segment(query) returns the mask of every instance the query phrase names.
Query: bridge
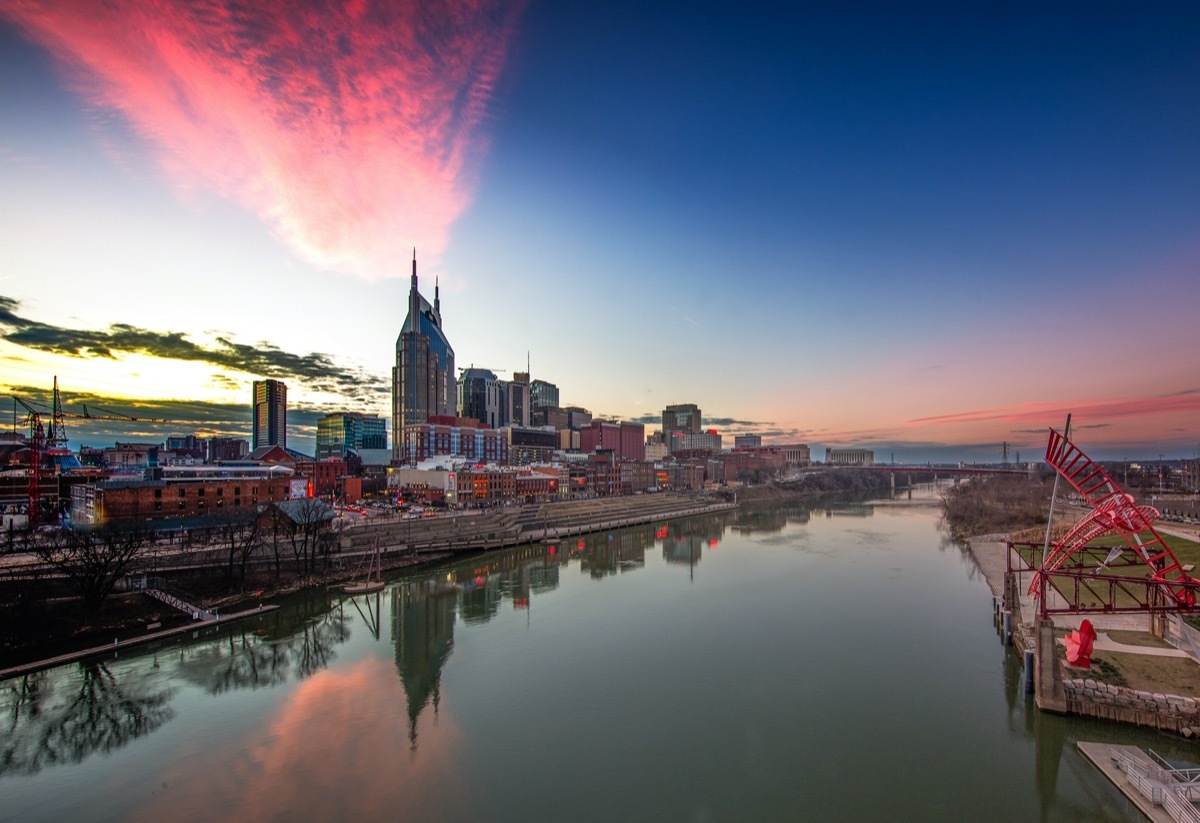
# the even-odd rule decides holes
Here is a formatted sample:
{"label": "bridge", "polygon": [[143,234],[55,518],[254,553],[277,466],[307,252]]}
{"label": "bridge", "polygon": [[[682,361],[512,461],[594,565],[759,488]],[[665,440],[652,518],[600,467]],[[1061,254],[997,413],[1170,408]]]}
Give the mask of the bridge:
{"label": "bridge", "polygon": [[876,464],[869,466],[828,466],[827,469],[850,469],[901,474],[932,474],[938,477],[982,475],[1003,475],[1026,476],[1030,473],[1029,469],[1013,467],[969,466],[956,466],[908,464]]}

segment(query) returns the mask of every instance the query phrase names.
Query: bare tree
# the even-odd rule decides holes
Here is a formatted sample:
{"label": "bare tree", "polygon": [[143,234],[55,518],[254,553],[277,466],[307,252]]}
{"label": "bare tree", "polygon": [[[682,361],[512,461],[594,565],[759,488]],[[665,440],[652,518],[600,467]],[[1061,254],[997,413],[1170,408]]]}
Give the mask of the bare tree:
{"label": "bare tree", "polygon": [[326,558],[330,548],[329,538],[334,513],[331,507],[323,501],[315,498],[305,498],[274,504],[271,522],[273,529],[272,540],[276,550],[276,560],[278,569],[278,547],[281,541],[290,547],[298,575],[304,577],[316,571],[318,558]]}
{"label": "bare tree", "polygon": [[250,557],[260,545],[259,519],[252,513],[231,511],[218,517],[216,521],[216,531],[219,539],[226,549],[228,560],[226,574],[227,580],[232,584],[236,567],[239,573],[239,581],[244,585],[246,573],[246,566]]}
{"label": "bare tree", "polygon": [[151,543],[151,533],[143,527],[123,528],[108,526],[90,531],[66,531],[55,534],[42,543],[35,544],[34,551],[39,558],[72,581],[79,591],[86,615],[97,614],[119,579],[139,567],[144,549]]}

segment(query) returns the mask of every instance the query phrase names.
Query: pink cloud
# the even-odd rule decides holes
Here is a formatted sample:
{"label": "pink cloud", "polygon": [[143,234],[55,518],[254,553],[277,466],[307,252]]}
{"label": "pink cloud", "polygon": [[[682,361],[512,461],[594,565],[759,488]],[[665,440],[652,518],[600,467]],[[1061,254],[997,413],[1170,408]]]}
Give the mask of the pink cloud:
{"label": "pink cloud", "polygon": [[[443,707],[434,729],[427,719],[419,750],[410,750],[406,694],[392,662],[370,657],[348,668],[322,671],[303,681],[257,725],[249,724],[243,737],[231,736],[226,744],[215,750],[190,750],[170,759],[150,784],[171,788],[143,800],[129,815],[129,819],[155,821],[196,815],[196,809],[221,808],[220,820],[233,821],[279,820],[290,817],[307,820],[377,820],[396,816],[396,809],[405,809],[418,818],[465,818],[474,798],[461,777],[466,746],[462,732]],[[429,789],[457,782],[463,787],[452,797]]]}
{"label": "pink cloud", "polygon": [[1098,399],[1049,403],[1032,403],[996,409],[989,409],[919,418],[910,421],[911,424],[975,423],[984,421],[1043,422],[1060,426],[1068,413],[1094,420],[1114,418],[1158,416],[1171,414],[1200,412],[1200,392],[1182,392],[1171,395],[1152,397]]}
{"label": "pink cloud", "polygon": [[148,139],[171,182],[183,190],[213,190],[257,213],[297,255],[316,266],[371,279],[400,275],[412,245],[436,258],[447,244],[451,225],[469,204],[486,139],[484,128],[493,91],[514,34],[522,0],[356,0],[346,3],[273,0],[251,3],[110,0],[104,3],[64,3],[51,0],[0,0],[0,9],[67,66],[72,82],[91,104],[121,112],[139,134]]}

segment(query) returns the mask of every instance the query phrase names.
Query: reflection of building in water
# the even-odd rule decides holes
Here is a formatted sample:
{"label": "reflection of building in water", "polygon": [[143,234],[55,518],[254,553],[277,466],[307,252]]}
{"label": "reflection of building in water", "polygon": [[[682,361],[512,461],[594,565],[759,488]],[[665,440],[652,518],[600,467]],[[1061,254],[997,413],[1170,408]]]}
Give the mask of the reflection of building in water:
{"label": "reflection of building in water", "polygon": [[669,563],[678,563],[692,565],[699,562],[702,556],[703,548],[706,543],[701,537],[693,535],[681,535],[675,536],[669,535],[663,542],[663,556],[665,561]]}
{"label": "reflection of building in water", "polygon": [[397,667],[407,699],[410,743],[415,750],[417,738],[417,721],[424,707],[432,701],[436,713],[440,697],[440,679],[443,668],[452,651],[455,619],[455,589],[434,580],[427,580],[400,584],[393,588],[393,637]]}
{"label": "reflection of building in water", "polygon": [[835,507],[827,508],[825,511],[826,517],[842,516],[857,517],[869,517],[874,515],[874,505],[867,503],[862,503],[858,504],[840,504]]}
{"label": "reflection of building in water", "polygon": [[756,532],[781,532],[788,522],[787,514],[781,509],[772,508],[766,509],[738,511],[733,526],[739,532],[745,534]]}
{"label": "reflection of building in water", "polygon": [[645,551],[654,545],[655,531],[653,525],[643,525],[610,532],[589,535],[577,541],[573,556],[579,558],[581,571],[589,574],[594,580],[618,573],[643,568],[645,564]]}
{"label": "reflection of building in water", "polygon": [[690,518],[669,523],[666,535],[663,539],[663,558],[668,563],[686,564],[693,568],[700,560],[705,547],[714,548],[718,545],[727,525],[732,522],[732,518],[726,514]]}
{"label": "reflection of building in water", "polygon": [[498,611],[502,597],[499,575],[488,575],[467,580],[458,586],[458,601],[460,612],[465,622],[469,624],[485,623],[495,616]]}
{"label": "reflection of building in water", "polygon": [[515,607],[528,607],[531,593],[549,591],[557,587],[559,582],[559,567],[567,562],[566,553],[555,546],[535,544],[529,546],[485,555],[455,566],[448,576],[459,592],[459,608],[464,621],[471,624],[486,622],[496,615],[505,597],[512,599]]}

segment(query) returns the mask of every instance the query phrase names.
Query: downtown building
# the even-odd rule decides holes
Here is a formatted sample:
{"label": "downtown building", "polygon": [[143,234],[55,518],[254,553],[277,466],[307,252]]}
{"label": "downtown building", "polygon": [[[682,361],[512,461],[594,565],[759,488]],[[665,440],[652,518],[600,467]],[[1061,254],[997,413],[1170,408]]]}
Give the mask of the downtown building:
{"label": "downtown building", "polygon": [[458,413],[460,417],[474,419],[484,426],[496,429],[502,425],[502,383],[492,371],[472,366],[464,370],[457,383],[458,393]]}
{"label": "downtown building", "polygon": [[429,422],[405,426],[399,447],[393,450],[393,463],[414,466],[430,458],[441,457],[457,458],[476,463],[507,463],[509,458],[509,444],[505,431],[487,428],[473,419],[452,417],[430,416]]}
{"label": "downtown building", "polygon": [[875,462],[873,450],[864,449],[835,448],[827,448],[825,461],[826,465],[849,466],[873,466]]}
{"label": "downtown building", "polygon": [[396,343],[396,359],[392,374],[393,460],[404,460],[405,431],[408,427],[426,424],[433,417],[454,417],[456,410],[456,385],[454,353],[443,331],[438,288],[435,281],[434,303],[430,304],[419,292],[416,259],[414,251],[407,315]]}
{"label": "downtown building", "polygon": [[269,379],[253,382],[252,448],[254,450],[267,446],[280,446],[286,448],[287,386],[281,381]]}
{"label": "downtown building", "polygon": [[360,453],[365,449],[374,450],[387,449],[387,433],[385,420],[379,416],[360,413],[332,413],[318,419],[316,439],[316,458],[319,460],[332,457],[345,458],[349,452]]}

